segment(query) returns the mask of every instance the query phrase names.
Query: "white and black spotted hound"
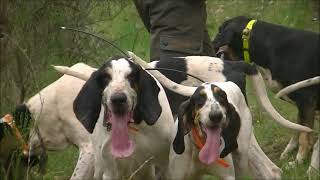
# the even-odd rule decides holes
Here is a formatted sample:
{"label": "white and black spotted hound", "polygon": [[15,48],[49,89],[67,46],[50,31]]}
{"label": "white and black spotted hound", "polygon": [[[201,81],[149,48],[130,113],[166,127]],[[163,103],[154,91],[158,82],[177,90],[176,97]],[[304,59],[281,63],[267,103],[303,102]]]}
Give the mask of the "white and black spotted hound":
{"label": "white and black spotted hound", "polygon": [[[77,96],[74,102],[74,111],[76,116],[90,134],[92,132],[92,142],[94,147],[95,163],[95,168],[94,179],[116,179],[129,178],[145,161],[152,160],[146,166],[135,174],[133,178],[142,179],[140,178],[155,179],[155,166],[157,166],[157,172],[163,175],[168,164],[172,132],[174,129],[174,122],[168,101],[165,93],[159,82],[139,66],[125,58],[115,57],[101,66],[98,70],[94,71],[90,77],[84,74],[78,76],[73,73],[74,76],[84,79],[88,79]],[[64,73],[72,75],[72,70],[67,68],[63,69],[67,69]]]}

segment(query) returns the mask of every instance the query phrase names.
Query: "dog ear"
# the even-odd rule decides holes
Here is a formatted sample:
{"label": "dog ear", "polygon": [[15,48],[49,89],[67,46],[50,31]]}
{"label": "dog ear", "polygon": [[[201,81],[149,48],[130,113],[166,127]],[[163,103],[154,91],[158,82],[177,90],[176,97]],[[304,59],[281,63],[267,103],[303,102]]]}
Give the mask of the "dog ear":
{"label": "dog ear", "polygon": [[183,153],[185,149],[184,136],[189,132],[191,128],[189,127],[188,120],[192,118],[192,114],[191,107],[190,99],[188,99],[179,106],[178,117],[178,125],[177,132],[175,138],[173,142],[173,147],[174,151],[178,154],[182,154]]}
{"label": "dog ear", "polygon": [[88,132],[92,133],[100,113],[101,107],[102,96],[103,88],[100,82],[99,81],[99,71],[94,71],[82,88],[74,101],[73,105],[73,109],[75,114],[78,119],[83,125],[87,130]]}
{"label": "dog ear", "polygon": [[213,41],[213,46],[214,48],[218,48],[225,45],[230,45],[234,43],[234,40],[236,40],[240,42],[242,42],[241,38],[243,29],[245,28],[247,24],[252,18],[250,18],[243,16],[240,16],[233,18],[226,21],[219,27],[219,31],[214,40]]}
{"label": "dog ear", "polygon": [[220,47],[222,47],[226,45],[230,45],[233,39],[234,39],[235,33],[232,28],[230,28],[227,26],[221,25],[223,26],[219,28],[219,32],[216,36],[214,40],[212,42],[214,48],[217,52],[218,53]]}
{"label": "dog ear", "polygon": [[239,114],[236,112],[235,108],[232,104],[228,103],[227,102],[226,112],[228,124],[226,128],[223,129],[222,134],[223,137],[225,142],[225,147],[222,152],[221,151],[220,157],[223,158],[229,154],[231,152],[238,148],[237,138],[240,130],[241,123]]}
{"label": "dog ear", "polygon": [[154,78],[144,70],[140,69],[139,70],[139,85],[138,98],[138,102],[136,107],[138,108],[135,112],[135,118],[136,122],[143,119],[149,125],[153,125],[158,119],[162,111],[162,109],[159,102],[158,97],[160,90]]}

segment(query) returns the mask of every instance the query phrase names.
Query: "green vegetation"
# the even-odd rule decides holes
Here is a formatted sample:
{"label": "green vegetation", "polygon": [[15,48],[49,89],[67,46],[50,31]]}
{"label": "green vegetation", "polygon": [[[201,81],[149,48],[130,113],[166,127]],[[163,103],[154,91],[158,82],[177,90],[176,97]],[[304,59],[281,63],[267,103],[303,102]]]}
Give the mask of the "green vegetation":
{"label": "green vegetation", "polygon": [[[51,64],[60,65],[70,65],[81,61],[97,67],[114,54],[120,54],[116,50],[96,39],[77,33],[59,30],[58,27],[62,25],[84,29],[101,35],[114,42],[123,49],[132,51],[148,60],[149,54],[149,36],[142,23],[131,1],[84,1],[49,1],[45,0],[33,1],[22,1],[14,0],[7,3],[8,28],[5,32],[6,48],[6,56],[0,59],[0,115],[11,112],[16,104],[22,102],[61,76],[50,67]],[[213,37],[217,31],[218,26],[224,21],[229,18],[240,15],[250,16],[258,19],[295,28],[319,32],[319,20],[315,21],[311,20],[316,16],[319,0],[211,0],[207,0],[208,24],[209,34]],[[250,82],[247,93],[254,120],[255,133],[261,146],[266,153],[284,172],[283,179],[306,179],[305,173],[310,161],[308,160],[303,164],[292,170],[285,170],[285,163],[294,159],[295,153],[284,162],[279,161],[279,157],[288,142],[292,132],[281,127],[275,123],[260,109],[255,100],[255,94],[251,91]],[[49,161],[44,179],[53,179],[59,177],[64,180],[71,176],[78,154],[76,147],[71,147],[64,152],[49,152]],[[286,118],[295,121],[297,112],[295,107],[280,100],[272,99],[273,103]],[[274,96],[271,92],[270,99]]]}

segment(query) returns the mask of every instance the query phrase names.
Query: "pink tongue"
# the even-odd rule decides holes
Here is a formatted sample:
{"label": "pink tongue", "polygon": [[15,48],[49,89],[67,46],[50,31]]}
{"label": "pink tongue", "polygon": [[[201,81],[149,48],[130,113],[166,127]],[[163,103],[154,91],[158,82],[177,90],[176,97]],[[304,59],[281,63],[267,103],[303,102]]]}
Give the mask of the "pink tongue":
{"label": "pink tongue", "polygon": [[111,124],[112,124],[111,137],[111,154],[116,158],[124,158],[129,156],[133,153],[134,149],[133,141],[129,139],[128,128],[127,122],[131,119],[130,115],[119,117],[113,114],[112,114],[109,120],[110,120]]}
{"label": "pink tongue", "polygon": [[218,159],[219,157],[220,138],[221,128],[216,128],[212,129],[206,128],[205,130],[207,135],[206,142],[203,148],[200,150],[199,155],[199,160],[203,163],[207,165],[209,165]]}

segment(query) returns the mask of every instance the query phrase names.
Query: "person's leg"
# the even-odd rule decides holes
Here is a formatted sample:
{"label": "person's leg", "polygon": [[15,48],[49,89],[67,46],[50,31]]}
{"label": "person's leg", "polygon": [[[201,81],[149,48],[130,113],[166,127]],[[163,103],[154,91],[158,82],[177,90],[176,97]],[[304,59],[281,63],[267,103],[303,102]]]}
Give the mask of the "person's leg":
{"label": "person's leg", "polygon": [[[151,37],[150,50],[150,61],[160,60],[160,61],[157,65],[158,68],[166,68],[178,70],[185,72],[187,71],[186,66],[182,60],[173,57],[182,57],[190,55],[206,55],[213,56],[213,51],[207,29],[206,28],[206,7],[205,0],[134,0],[137,9],[146,28],[150,33]],[[179,104],[174,104],[177,102],[182,102],[186,98],[167,90],[166,91],[167,96],[170,101],[170,106],[174,115],[178,110]],[[175,82],[180,83],[188,78],[186,74],[169,71],[160,70],[160,72]]]}
{"label": "person's leg", "polygon": [[190,55],[213,55],[213,50],[211,46],[210,39],[206,27],[206,5],[204,0],[199,0],[195,1],[191,0],[164,0],[160,1],[156,0],[134,0],[136,6],[140,16],[151,35],[150,57],[151,61],[156,60],[162,61],[174,57],[178,57]]}

